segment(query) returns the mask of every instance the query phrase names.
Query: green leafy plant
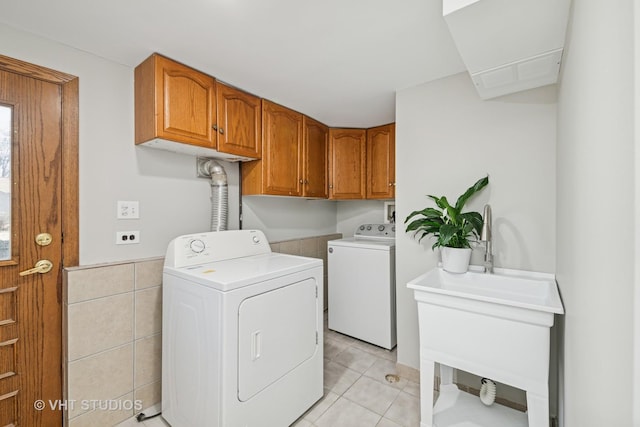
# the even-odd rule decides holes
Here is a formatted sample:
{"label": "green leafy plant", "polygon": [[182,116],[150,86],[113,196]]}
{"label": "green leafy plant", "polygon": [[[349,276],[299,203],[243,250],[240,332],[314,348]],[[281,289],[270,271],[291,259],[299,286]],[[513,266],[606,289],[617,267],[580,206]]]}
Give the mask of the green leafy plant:
{"label": "green leafy plant", "polygon": [[[414,236],[420,241],[427,236],[432,235],[437,238],[431,249],[442,246],[456,248],[470,248],[470,241],[479,239],[483,221],[481,214],[477,212],[462,212],[465,203],[474,195],[488,185],[489,181],[488,176],[478,180],[475,184],[467,189],[457,200],[454,206],[450,204],[445,196],[439,197],[428,195],[435,203],[439,209],[429,207],[422,210],[412,212],[405,220],[406,232],[414,231]],[[413,221],[409,222],[414,217]]]}

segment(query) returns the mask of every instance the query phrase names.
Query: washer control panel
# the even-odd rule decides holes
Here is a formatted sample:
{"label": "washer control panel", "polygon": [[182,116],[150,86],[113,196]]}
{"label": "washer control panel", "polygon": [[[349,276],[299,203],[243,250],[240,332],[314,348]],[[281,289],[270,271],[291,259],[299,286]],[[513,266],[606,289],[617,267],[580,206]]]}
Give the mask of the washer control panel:
{"label": "washer control panel", "polygon": [[363,224],[358,227],[357,228],[353,236],[358,239],[395,239],[396,224]]}

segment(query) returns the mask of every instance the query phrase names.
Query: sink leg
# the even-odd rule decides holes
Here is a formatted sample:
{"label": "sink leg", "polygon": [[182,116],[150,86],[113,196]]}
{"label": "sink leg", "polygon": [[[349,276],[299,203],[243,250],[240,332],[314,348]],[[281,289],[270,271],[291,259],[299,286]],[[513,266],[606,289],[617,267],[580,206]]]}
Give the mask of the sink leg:
{"label": "sink leg", "polygon": [[420,399],[421,411],[421,420],[420,427],[432,427],[433,425],[434,386],[435,368],[435,362],[432,360],[421,358],[420,375],[420,391],[421,395]]}
{"label": "sink leg", "polygon": [[452,384],[453,384],[453,368],[442,364],[440,364],[440,382],[441,386]]}
{"label": "sink leg", "polygon": [[527,403],[527,411],[529,427],[549,427],[549,410],[548,395],[540,395],[526,391]]}

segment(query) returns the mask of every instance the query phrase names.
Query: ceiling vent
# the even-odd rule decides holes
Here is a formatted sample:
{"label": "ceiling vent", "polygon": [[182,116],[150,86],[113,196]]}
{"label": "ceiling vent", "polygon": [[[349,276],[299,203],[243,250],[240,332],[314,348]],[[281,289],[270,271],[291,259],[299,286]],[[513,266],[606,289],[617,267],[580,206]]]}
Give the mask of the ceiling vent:
{"label": "ceiling vent", "polygon": [[570,0],[443,0],[443,14],[462,59],[481,97],[487,99],[554,83],[557,81],[562,55],[569,10]]}

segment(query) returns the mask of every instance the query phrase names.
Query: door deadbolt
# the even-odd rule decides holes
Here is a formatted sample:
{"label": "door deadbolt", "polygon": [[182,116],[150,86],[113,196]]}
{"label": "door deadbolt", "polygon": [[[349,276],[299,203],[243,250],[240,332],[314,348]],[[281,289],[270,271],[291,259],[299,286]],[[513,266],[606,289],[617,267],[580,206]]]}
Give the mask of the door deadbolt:
{"label": "door deadbolt", "polygon": [[48,246],[52,241],[52,235],[48,233],[41,233],[36,236],[35,241],[39,246]]}

